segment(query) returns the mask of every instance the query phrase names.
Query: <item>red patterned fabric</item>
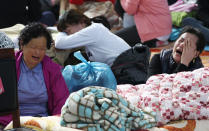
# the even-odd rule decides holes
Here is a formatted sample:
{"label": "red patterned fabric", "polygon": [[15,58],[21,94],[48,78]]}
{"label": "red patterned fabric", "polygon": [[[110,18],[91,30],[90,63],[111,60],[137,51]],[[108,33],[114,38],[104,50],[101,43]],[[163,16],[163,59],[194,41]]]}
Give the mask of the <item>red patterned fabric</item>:
{"label": "red patterned fabric", "polygon": [[146,84],[138,85],[135,86],[131,85],[118,85],[117,89],[117,93],[121,95],[137,107],[146,110],[154,110],[157,114],[157,119],[160,124],[165,124],[171,120],[188,119],[209,119],[209,67],[205,67],[191,72],[180,72],[176,74],[170,74],[172,75],[165,74],[161,74],[153,76],[149,78]]}

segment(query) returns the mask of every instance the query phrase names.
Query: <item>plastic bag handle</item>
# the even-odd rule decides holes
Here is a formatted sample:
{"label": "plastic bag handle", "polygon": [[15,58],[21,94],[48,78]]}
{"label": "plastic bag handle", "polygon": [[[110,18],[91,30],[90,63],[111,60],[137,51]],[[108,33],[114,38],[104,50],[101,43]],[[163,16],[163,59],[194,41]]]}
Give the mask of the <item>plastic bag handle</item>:
{"label": "plastic bag handle", "polygon": [[89,64],[87,60],[83,57],[80,51],[76,51],[78,52],[74,52],[74,56],[78,59],[86,64]]}

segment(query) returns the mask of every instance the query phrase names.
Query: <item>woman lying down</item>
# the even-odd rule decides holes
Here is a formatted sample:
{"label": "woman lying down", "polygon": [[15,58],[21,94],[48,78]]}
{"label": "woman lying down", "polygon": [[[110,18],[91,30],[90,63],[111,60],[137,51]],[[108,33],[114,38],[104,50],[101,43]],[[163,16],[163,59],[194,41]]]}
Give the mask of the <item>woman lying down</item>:
{"label": "woman lying down", "polygon": [[144,110],[150,109],[156,112],[156,121],[160,124],[165,124],[171,120],[190,119],[199,119],[197,120],[205,119],[209,119],[209,67],[204,67],[206,68],[202,68],[192,71],[184,72],[180,72],[176,74],[163,74],[155,75],[149,78],[146,84],[136,85],[135,86],[131,85],[117,85],[117,93],[127,100],[135,106]]}

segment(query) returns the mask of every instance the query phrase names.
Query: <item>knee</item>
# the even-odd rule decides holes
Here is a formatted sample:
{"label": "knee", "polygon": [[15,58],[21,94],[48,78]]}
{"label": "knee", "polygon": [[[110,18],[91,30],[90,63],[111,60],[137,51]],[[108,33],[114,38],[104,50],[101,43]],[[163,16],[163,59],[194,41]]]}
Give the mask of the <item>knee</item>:
{"label": "knee", "polygon": [[187,25],[196,27],[200,27],[202,24],[202,22],[196,19],[191,17],[186,17],[188,18],[184,18],[182,21],[181,27],[182,25],[182,27]]}
{"label": "knee", "polygon": [[56,22],[56,19],[54,14],[50,11],[44,11],[42,14],[42,16],[40,20],[39,21],[44,24],[48,26],[54,26]]}
{"label": "knee", "polygon": [[189,17],[185,18],[182,20],[182,26],[188,25],[192,25],[197,22],[197,20],[193,18]]}

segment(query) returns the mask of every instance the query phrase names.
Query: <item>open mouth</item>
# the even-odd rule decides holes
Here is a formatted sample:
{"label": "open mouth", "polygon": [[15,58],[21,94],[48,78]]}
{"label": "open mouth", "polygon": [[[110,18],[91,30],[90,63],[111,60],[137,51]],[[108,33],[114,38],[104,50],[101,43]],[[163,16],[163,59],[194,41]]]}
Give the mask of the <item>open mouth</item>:
{"label": "open mouth", "polygon": [[181,55],[183,53],[179,50],[176,50],[176,54],[177,53]]}
{"label": "open mouth", "polygon": [[39,57],[33,56],[31,57],[35,60],[39,60],[41,58]]}

